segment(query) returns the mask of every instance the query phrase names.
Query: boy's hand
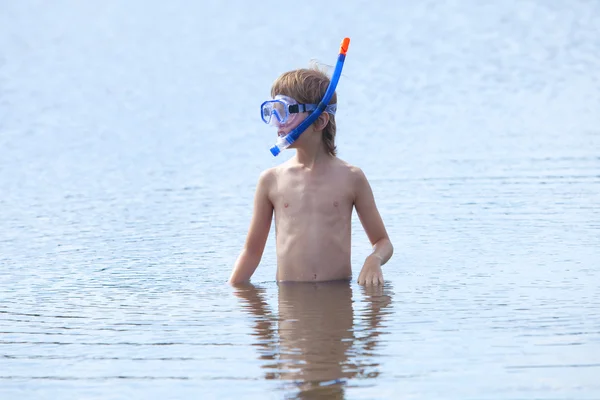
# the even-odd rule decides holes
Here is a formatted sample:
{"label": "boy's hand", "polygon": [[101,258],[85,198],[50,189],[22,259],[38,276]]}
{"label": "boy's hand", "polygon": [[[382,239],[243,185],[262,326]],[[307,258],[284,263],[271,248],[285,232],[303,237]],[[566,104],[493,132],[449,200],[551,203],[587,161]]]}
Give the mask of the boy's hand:
{"label": "boy's hand", "polygon": [[358,280],[358,285],[383,285],[384,282],[381,267],[381,258],[373,253],[372,255],[368,256],[359,275]]}

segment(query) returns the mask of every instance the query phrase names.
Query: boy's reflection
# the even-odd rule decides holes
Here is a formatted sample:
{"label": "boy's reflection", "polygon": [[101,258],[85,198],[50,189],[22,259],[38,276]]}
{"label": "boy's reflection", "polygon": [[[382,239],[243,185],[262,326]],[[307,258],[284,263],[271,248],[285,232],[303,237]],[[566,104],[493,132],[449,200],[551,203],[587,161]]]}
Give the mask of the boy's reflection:
{"label": "boy's reflection", "polygon": [[265,363],[263,367],[269,370],[266,374],[267,379],[292,380],[300,389],[299,398],[316,397],[343,398],[343,386],[346,380],[355,377],[367,378],[377,376],[378,363],[371,357],[378,338],[380,321],[387,312],[382,311],[391,304],[390,286],[361,287],[367,308],[361,311],[355,324],[352,299],[352,287],[348,281],[338,282],[300,283],[279,283],[278,298],[279,318],[271,312],[265,300],[265,290],[250,284],[236,287],[236,295],[244,301],[243,306],[255,319],[255,334],[258,338],[256,345],[261,348],[261,359],[274,361]]}

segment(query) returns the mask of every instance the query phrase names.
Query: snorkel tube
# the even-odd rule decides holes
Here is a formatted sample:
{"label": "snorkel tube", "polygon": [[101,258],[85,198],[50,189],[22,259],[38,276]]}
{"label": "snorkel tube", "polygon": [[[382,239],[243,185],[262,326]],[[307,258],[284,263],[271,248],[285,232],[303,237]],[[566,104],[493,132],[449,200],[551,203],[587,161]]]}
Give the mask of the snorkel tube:
{"label": "snorkel tube", "polygon": [[317,106],[317,108],[301,123],[287,135],[279,138],[274,146],[270,148],[271,153],[276,156],[283,150],[295,142],[298,138],[324,111],[334,93],[340,77],[348,48],[350,42],[350,38],[344,38],[341,44],[336,66],[328,87],[322,99]]}

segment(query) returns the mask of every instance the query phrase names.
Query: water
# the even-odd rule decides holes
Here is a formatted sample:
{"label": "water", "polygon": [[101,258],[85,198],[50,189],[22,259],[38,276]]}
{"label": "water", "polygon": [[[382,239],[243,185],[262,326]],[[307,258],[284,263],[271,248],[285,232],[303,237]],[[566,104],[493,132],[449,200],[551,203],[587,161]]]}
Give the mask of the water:
{"label": "water", "polygon": [[[0,1],[0,398],[333,398],[588,399],[600,397],[600,128],[600,7],[597,1],[539,1],[493,2],[329,2],[318,7],[283,3],[274,12],[251,2],[150,2]],[[276,134],[260,122],[258,105],[268,96],[271,82],[283,71],[307,65],[311,58],[332,65],[343,36],[353,38],[339,88],[338,137],[339,156],[361,167],[368,177],[397,253],[384,268],[385,288],[367,289],[352,284],[281,286],[276,285],[273,232],[251,286],[233,289],[224,284],[244,241],[250,217],[253,191],[259,172],[289,157],[291,152],[274,159],[268,151]],[[356,278],[370,245],[354,217],[353,267]]]}

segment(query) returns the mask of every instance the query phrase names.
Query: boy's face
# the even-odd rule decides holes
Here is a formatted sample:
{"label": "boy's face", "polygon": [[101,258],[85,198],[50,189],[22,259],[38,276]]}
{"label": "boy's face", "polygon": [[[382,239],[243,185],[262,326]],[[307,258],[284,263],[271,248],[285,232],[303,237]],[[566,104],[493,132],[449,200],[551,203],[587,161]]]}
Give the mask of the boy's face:
{"label": "boy's face", "polygon": [[277,134],[279,137],[283,137],[287,135],[308,117],[309,113],[303,112],[304,113],[299,113],[295,115],[295,117],[290,119],[287,123],[282,124],[276,123],[277,130]]}
{"label": "boy's face", "polygon": [[[299,104],[296,100],[290,97],[281,95],[276,95],[275,99],[282,103],[274,102],[271,106],[274,110],[271,112],[274,114],[269,116],[269,123],[277,128],[277,134],[279,137],[283,137],[287,135],[308,117],[311,112],[288,113],[283,110],[291,105]],[[285,116],[285,121],[281,122],[276,118],[275,113],[281,117]]]}

